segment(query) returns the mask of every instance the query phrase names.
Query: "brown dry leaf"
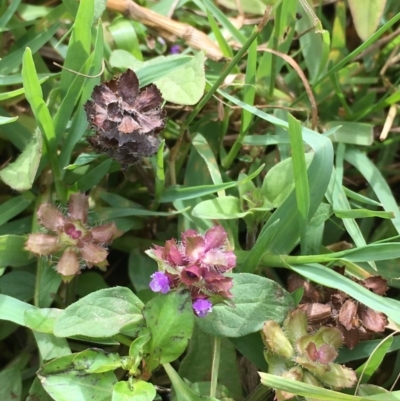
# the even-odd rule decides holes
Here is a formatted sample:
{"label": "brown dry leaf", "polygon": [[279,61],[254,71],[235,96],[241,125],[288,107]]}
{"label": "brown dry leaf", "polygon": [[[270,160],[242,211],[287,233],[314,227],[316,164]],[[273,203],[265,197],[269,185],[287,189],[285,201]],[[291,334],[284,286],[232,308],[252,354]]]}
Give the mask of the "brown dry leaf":
{"label": "brown dry leaf", "polygon": [[388,323],[387,318],[381,313],[376,311],[369,308],[364,305],[359,305],[358,312],[360,318],[364,327],[368,330],[375,332],[383,332],[385,329],[385,327]]}
{"label": "brown dry leaf", "polygon": [[388,289],[387,282],[385,279],[380,276],[372,276],[374,277],[369,277],[361,282],[362,285],[366,288],[370,290],[379,295],[384,295]]}
{"label": "brown dry leaf", "polygon": [[348,330],[350,330],[354,328],[358,328],[359,327],[361,323],[359,321],[357,317],[357,311],[358,307],[354,300],[349,299],[345,301],[339,312],[338,321]]}

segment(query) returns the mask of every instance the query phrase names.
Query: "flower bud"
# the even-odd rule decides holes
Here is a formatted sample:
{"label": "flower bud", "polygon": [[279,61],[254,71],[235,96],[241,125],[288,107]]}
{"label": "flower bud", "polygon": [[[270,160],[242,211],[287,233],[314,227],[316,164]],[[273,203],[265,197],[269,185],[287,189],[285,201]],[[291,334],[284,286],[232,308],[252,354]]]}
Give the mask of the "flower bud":
{"label": "flower bud", "polygon": [[265,342],[269,350],[276,354],[285,358],[290,359],[294,356],[294,350],[290,342],[285,335],[282,329],[277,322],[271,320],[264,323],[263,331]]}
{"label": "flower bud", "polygon": [[330,386],[335,389],[347,388],[351,387],[355,384],[357,380],[356,373],[351,369],[341,365],[337,364],[329,364],[329,369],[317,378],[326,385]]}
{"label": "flower bud", "polygon": [[299,309],[297,309],[289,314],[289,315],[285,320],[283,326],[287,336],[293,345],[296,343],[299,338],[307,334],[308,323],[307,320],[307,316],[305,312]]}

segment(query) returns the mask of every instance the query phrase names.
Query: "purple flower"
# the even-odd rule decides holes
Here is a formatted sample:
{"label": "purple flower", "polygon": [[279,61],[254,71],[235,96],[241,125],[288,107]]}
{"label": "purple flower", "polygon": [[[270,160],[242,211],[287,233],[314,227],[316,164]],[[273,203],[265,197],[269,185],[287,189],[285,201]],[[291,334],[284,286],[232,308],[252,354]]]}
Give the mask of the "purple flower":
{"label": "purple flower", "polygon": [[192,304],[192,306],[195,312],[198,317],[205,317],[206,315],[212,311],[212,302],[207,299],[201,298],[197,298]]}
{"label": "purple flower", "polygon": [[181,48],[180,45],[172,45],[170,49],[170,52],[169,53],[173,55],[178,54],[181,52]]}
{"label": "purple flower", "polygon": [[152,279],[149,285],[152,291],[156,292],[160,292],[163,294],[169,293],[170,289],[170,280],[167,275],[166,275],[162,272],[157,272],[152,275],[151,276]]}

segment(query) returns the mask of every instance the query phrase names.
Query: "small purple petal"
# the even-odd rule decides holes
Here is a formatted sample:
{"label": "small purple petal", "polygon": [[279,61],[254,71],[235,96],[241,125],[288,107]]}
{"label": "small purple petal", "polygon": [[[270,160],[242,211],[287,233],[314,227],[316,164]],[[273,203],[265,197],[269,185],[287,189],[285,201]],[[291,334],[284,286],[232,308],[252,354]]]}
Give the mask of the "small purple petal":
{"label": "small purple petal", "polygon": [[162,272],[157,272],[152,275],[151,276],[152,279],[149,285],[152,291],[155,292],[160,292],[163,294],[167,294],[170,290],[170,281],[168,277]]}
{"label": "small purple petal", "polygon": [[212,303],[208,299],[198,298],[200,299],[196,299],[193,303],[192,306],[195,312],[198,317],[204,317],[209,313],[212,311]]}
{"label": "small purple petal", "polygon": [[178,45],[175,45],[171,46],[170,50],[170,54],[179,54],[181,51],[181,47]]}

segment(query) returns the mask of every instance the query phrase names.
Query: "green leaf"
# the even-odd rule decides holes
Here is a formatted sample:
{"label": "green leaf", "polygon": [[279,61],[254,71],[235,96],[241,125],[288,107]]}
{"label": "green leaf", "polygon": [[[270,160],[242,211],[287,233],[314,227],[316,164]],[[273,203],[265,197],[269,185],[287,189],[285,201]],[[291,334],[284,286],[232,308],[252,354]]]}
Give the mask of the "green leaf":
{"label": "green leaf", "polygon": [[173,386],[176,396],[176,401],[220,401],[215,398],[205,396],[201,396],[187,385],[177,373],[170,364],[164,364],[163,366]]}
{"label": "green leaf", "polygon": [[[79,6],[69,43],[66,57],[64,63],[65,69],[62,70],[60,83],[61,93],[63,97],[65,96],[76,76],[74,73],[67,70],[80,71],[84,62],[89,58],[92,35],[91,30],[93,22],[94,12],[94,0],[87,0],[79,2]],[[89,64],[85,67],[89,68]]]}
{"label": "green leaf", "polygon": [[365,123],[342,121],[332,121],[325,124],[325,128],[329,130],[333,129],[331,128],[340,127],[330,135],[326,135],[334,141],[338,142],[363,146],[368,146],[372,145],[374,138],[373,125]]}
{"label": "green leaf", "polygon": [[26,401],[53,401],[53,400],[44,389],[38,377],[35,377],[31,386],[29,390],[29,393],[26,399]]}
{"label": "green leaf", "polygon": [[32,273],[24,271],[12,271],[0,277],[0,293],[6,295],[11,296],[22,301],[28,302],[33,299],[35,284],[35,275]]}
{"label": "green leaf", "polygon": [[292,160],[292,172],[294,179],[297,208],[298,225],[299,223],[302,248],[303,253],[306,239],[306,226],[308,221],[310,197],[307,173],[307,162],[306,164],[307,155],[304,154],[304,150],[302,136],[302,128],[299,121],[289,114],[288,116],[289,130],[289,134],[291,146]]}
{"label": "green leaf", "polygon": [[59,29],[61,27],[61,23],[57,23],[49,28],[43,29],[42,28],[39,34],[37,32],[37,27],[35,26],[25,34],[27,38],[33,37],[33,39],[27,41],[24,45],[19,47],[14,51],[10,53],[4,57],[0,60],[0,74],[6,75],[12,72],[16,68],[21,65],[25,48],[31,48],[32,53],[36,53],[40,49],[41,49],[46,42],[48,42]]}
{"label": "green leaf", "polygon": [[259,372],[260,378],[263,385],[290,393],[319,400],[334,401],[357,401],[368,400],[364,398],[337,392],[308,384],[294,380],[275,375]]}
{"label": "green leaf", "polygon": [[24,320],[26,327],[28,327],[32,330],[43,333],[51,334],[54,330],[54,325],[56,321],[64,312],[63,310],[52,308],[37,308],[33,309],[29,309],[25,312],[24,316]]}
{"label": "green leaf", "polygon": [[146,348],[150,355],[146,359],[146,366],[151,371],[161,363],[162,364],[174,361],[185,351],[192,333],[194,322],[194,314],[192,308],[190,293],[187,291],[174,291],[165,295],[159,294],[147,303],[143,311],[147,326],[151,333],[151,339],[147,344]]}
{"label": "green leaf", "polygon": [[207,195],[226,189],[242,185],[256,177],[264,169],[264,164],[242,181],[234,181],[226,183],[213,185],[206,185],[190,187],[178,186],[171,186],[166,189],[163,193],[160,202],[164,203],[169,202],[180,200],[192,199]]}
{"label": "green leaf", "polygon": [[77,179],[76,184],[80,191],[84,192],[89,190],[95,187],[104,177],[108,173],[110,168],[112,164],[112,159],[106,159],[99,165],[95,167],[78,180]]}
{"label": "green leaf", "polygon": [[19,325],[23,326],[25,325],[24,316],[26,310],[35,308],[34,306],[18,300],[15,298],[5,295],[0,294],[0,320],[5,320],[13,322]]}
{"label": "green leaf", "polygon": [[122,287],[115,287],[107,289],[103,289],[90,294],[66,308],[63,314],[57,321],[54,328],[54,334],[59,337],[65,337],[77,335],[82,335],[90,337],[110,337],[118,333],[126,325],[135,323],[139,325],[143,318],[141,311],[143,307],[142,303],[128,288]]}
{"label": "green leaf", "polygon": [[351,210],[335,210],[334,212],[335,216],[342,219],[349,218],[357,219],[358,218],[368,218],[377,217],[385,219],[390,219],[394,218],[394,213],[392,212],[373,211],[366,209],[353,209]]}
{"label": "green leaf", "polygon": [[204,92],[205,84],[205,77],[204,66],[205,58],[203,52],[198,52],[190,61],[174,71],[169,73],[154,81],[154,83],[161,92],[163,96],[164,100],[174,103],[184,105],[192,105],[197,104]]}
{"label": "green leaf", "polygon": [[[193,383],[197,382],[212,370],[212,366],[214,343],[214,338],[208,334],[205,333],[195,325],[190,341],[188,349],[184,357],[180,363],[178,372],[180,376]],[[236,363],[237,357],[235,346],[232,344],[231,339],[221,338],[221,345],[220,360],[218,372],[218,383],[225,386],[229,390],[231,397],[236,400],[241,400],[243,397],[238,364]]]}
{"label": "green leaf", "polygon": [[207,219],[235,219],[242,218],[252,212],[247,211],[243,212],[241,209],[240,199],[233,196],[225,196],[214,199],[203,201],[198,204],[194,207],[191,214],[195,217]]}
{"label": "green leaf", "polygon": [[115,384],[113,390],[112,397],[112,401],[151,401],[155,399],[157,393],[155,388],[153,384],[140,380],[133,382],[131,386],[127,381],[121,381]]}
{"label": "green leaf", "polygon": [[376,371],[382,363],[387,353],[393,342],[393,336],[388,336],[387,338],[383,339],[380,343],[374,350],[371,354],[366,362],[357,368],[356,372],[359,379],[360,383],[367,383],[371,377]]}
{"label": "green leaf", "polygon": [[8,117],[0,116],[0,125],[8,124],[16,121],[18,119],[17,115],[16,117]]}
{"label": "green leaf", "polygon": [[95,348],[97,349],[88,349],[78,353],[73,360],[74,365],[76,369],[80,370],[86,373],[102,373],[115,370],[121,366],[121,358],[118,353],[106,352],[104,350]]}
{"label": "green leaf", "polygon": [[98,401],[109,401],[113,390],[113,386],[118,382],[113,372],[109,372],[96,374],[82,374],[82,370],[76,368],[73,361],[77,354],[73,354],[52,360],[51,362],[44,364],[37,374],[43,386],[47,392],[56,401],[86,401],[90,399]]}
{"label": "green leaf", "polygon": [[386,5],[386,0],[348,0],[355,28],[359,37],[364,41],[374,34],[378,26]]}
{"label": "green leaf", "polygon": [[25,236],[9,235],[0,236],[0,266],[8,266],[15,267],[27,265],[30,261],[31,263],[32,256],[29,252],[24,250],[25,243],[27,238]]}
{"label": "green leaf", "polygon": [[8,164],[5,168],[0,171],[0,177],[3,181],[5,183],[13,189],[21,192],[30,189],[32,186],[38,169],[42,154],[42,145],[43,143],[41,131],[36,130],[32,139],[21,154],[19,156],[15,162]]}
{"label": "green leaf", "polygon": [[346,149],[345,160],[350,163],[359,170],[359,171],[365,178],[375,194],[385,211],[394,213],[394,217],[391,221],[399,234],[400,232],[400,212],[395,199],[388,184],[377,166],[363,153],[359,150],[355,149]]}
{"label": "green leaf", "polygon": [[11,219],[15,217],[24,210],[31,204],[31,200],[23,196],[16,196],[0,205],[0,225],[4,224]]}
{"label": "green leaf", "polygon": [[212,180],[214,184],[222,184],[223,181],[216,158],[209,144],[204,136],[199,133],[192,138],[192,144],[195,148],[206,164],[210,174]]}
{"label": "green leaf", "polygon": [[213,306],[213,311],[204,318],[199,318],[195,321],[203,331],[216,336],[233,337],[240,337],[261,330],[266,320],[274,320],[281,323],[294,306],[292,296],[275,282],[263,277],[246,273],[239,273],[237,274],[232,274],[233,280],[232,294],[235,307],[219,304]]}
{"label": "green leaf", "polygon": [[10,367],[5,369],[0,372],[0,399],[5,401],[8,400],[20,400],[22,389],[22,385],[21,368],[17,365]]}
{"label": "green leaf", "polygon": [[[272,203],[274,207],[279,207],[285,200],[293,190],[295,184],[294,175],[294,167],[292,158],[288,158],[273,166],[270,170],[269,170],[264,179],[262,187],[262,192],[267,199]],[[306,153],[305,157],[307,168],[311,164],[314,154],[312,153]]]}

